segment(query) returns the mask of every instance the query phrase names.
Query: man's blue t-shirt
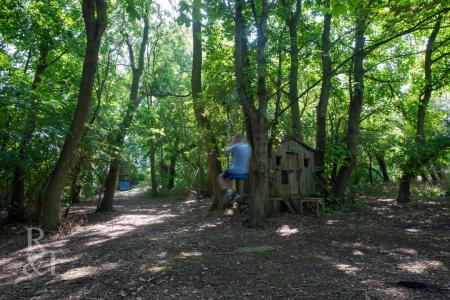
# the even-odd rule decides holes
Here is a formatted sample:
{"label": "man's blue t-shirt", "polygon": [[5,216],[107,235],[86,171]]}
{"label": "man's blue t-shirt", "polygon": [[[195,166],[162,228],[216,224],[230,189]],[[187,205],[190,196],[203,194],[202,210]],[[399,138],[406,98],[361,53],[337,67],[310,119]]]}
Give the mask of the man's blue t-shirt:
{"label": "man's blue t-shirt", "polygon": [[239,143],[237,143],[232,145],[227,149],[232,155],[232,164],[228,169],[229,172],[235,174],[246,174],[248,173],[250,157],[251,155],[251,148],[249,144]]}

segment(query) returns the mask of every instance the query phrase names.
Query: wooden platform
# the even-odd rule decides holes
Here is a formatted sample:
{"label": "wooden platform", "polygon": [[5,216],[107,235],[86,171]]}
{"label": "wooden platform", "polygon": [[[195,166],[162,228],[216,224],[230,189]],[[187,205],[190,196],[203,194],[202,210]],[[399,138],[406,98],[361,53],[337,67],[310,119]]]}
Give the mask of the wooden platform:
{"label": "wooden platform", "polygon": [[304,215],[303,208],[303,204],[311,203],[315,203],[317,216],[320,216],[320,206],[322,206],[322,213],[324,210],[324,199],[322,198],[300,198],[300,211],[301,215]]}
{"label": "wooden platform", "polygon": [[304,215],[304,204],[312,203],[315,204],[317,216],[320,216],[320,207],[322,207],[322,213],[324,210],[324,199],[322,198],[303,197],[296,195],[289,195],[291,196],[284,197],[278,196],[274,196],[270,197],[274,205],[277,210],[279,209],[279,203],[281,202],[285,204],[288,209],[291,213],[296,213],[300,212],[301,215]]}

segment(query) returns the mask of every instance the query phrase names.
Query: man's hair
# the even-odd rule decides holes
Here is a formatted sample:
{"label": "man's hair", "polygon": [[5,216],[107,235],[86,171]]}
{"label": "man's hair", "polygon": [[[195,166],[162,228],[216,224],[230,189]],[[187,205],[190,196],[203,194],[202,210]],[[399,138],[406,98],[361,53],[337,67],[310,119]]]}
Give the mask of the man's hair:
{"label": "man's hair", "polygon": [[233,136],[232,139],[233,143],[241,143],[245,142],[245,139],[243,135],[241,134],[237,134]]}

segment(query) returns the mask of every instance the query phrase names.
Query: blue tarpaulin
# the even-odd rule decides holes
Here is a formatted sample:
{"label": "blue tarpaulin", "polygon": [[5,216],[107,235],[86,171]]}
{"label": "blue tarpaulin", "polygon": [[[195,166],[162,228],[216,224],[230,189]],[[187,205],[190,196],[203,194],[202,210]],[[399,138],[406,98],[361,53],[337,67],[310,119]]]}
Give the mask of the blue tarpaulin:
{"label": "blue tarpaulin", "polygon": [[123,191],[125,190],[129,190],[130,188],[130,183],[126,181],[122,181],[124,182],[119,182],[119,190]]}

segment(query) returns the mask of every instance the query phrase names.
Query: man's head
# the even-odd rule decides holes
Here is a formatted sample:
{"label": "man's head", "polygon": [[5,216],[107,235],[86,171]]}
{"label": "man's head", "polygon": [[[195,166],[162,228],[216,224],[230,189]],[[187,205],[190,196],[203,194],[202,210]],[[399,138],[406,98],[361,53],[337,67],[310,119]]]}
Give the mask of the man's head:
{"label": "man's head", "polygon": [[240,143],[244,143],[245,141],[245,139],[243,135],[239,134],[233,136],[231,142],[232,140],[232,144]]}

